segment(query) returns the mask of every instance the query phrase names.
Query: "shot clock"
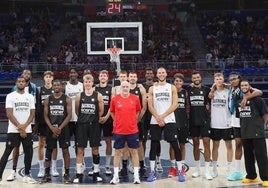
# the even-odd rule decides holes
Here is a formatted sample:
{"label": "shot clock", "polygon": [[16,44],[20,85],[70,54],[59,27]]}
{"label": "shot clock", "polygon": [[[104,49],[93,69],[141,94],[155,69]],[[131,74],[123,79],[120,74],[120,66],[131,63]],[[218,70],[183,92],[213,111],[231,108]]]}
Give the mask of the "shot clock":
{"label": "shot clock", "polygon": [[108,15],[117,15],[122,14],[122,0],[107,0],[106,13]]}

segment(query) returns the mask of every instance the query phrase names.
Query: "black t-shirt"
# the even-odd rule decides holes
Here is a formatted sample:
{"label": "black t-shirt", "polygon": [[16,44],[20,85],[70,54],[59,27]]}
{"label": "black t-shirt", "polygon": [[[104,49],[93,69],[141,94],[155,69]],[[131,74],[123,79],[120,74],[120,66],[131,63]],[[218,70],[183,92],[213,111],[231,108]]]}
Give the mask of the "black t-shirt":
{"label": "black t-shirt", "polygon": [[187,89],[188,94],[188,98],[190,106],[190,113],[189,120],[190,126],[202,126],[208,123],[210,123],[210,117],[209,112],[206,107],[207,104],[210,104],[210,100],[208,97],[210,90],[208,87],[204,86],[202,86],[199,88],[189,86]]}
{"label": "black t-shirt", "polygon": [[183,127],[188,125],[187,115],[186,108],[187,100],[186,91],[185,89],[181,90],[183,91],[177,92],[178,96],[178,106],[176,110],[174,111],[176,119],[176,125],[179,127],[177,128]]}
{"label": "black t-shirt", "polygon": [[94,91],[91,96],[86,96],[84,91],[81,94],[80,99],[78,119],[77,123],[91,123],[89,122],[95,123],[99,121],[99,111],[98,96],[98,92]]}
{"label": "black t-shirt", "polygon": [[49,111],[49,116],[51,124],[53,125],[57,124],[59,127],[62,122],[63,122],[67,115],[67,104],[66,100],[67,96],[65,94],[61,94],[63,95],[59,98],[55,98],[53,95],[49,96],[49,105],[48,103]]}
{"label": "black t-shirt", "polygon": [[98,86],[95,87],[95,91],[96,91],[102,94],[104,103],[104,111],[103,115],[104,117],[107,113],[109,109],[111,98],[112,87],[108,85],[106,87],[102,87]]}
{"label": "black t-shirt", "polygon": [[267,106],[263,99],[259,97],[254,97],[256,98],[249,99],[246,104],[246,106],[242,109],[240,106],[241,98],[236,104],[236,116],[240,118],[241,136],[242,139],[263,138],[265,138],[264,123],[263,115],[268,114],[268,111]]}

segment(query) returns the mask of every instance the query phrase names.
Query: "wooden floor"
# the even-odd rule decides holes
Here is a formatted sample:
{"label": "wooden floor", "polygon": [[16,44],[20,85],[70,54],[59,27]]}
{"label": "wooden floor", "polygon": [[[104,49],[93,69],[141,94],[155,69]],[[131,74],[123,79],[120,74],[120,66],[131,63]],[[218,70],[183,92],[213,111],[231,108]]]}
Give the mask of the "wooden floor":
{"label": "wooden floor", "polygon": [[[191,174],[195,171],[193,158],[192,153],[192,147],[191,143],[187,144],[187,151],[186,162],[190,165],[190,170],[187,172],[186,181],[182,183],[177,181],[177,178],[167,178],[169,167],[169,158],[168,151],[169,145],[164,141],[161,142],[162,148],[162,164],[164,168],[164,172],[162,174],[158,174],[159,179],[151,183],[147,183],[144,179],[141,184],[137,185],[132,183],[125,180],[119,184],[113,186],[120,188],[133,188],[131,187],[140,188],[185,188],[199,188],[203,187],[207,188],[224,187],[261,187],[261,180],[258,184],[248,185],[244,185],[239,181],[227,181],[226,174],[225,166],[226,162],[226,152],[224,143],[222,141],[221,144],[219,153],[218,170],[219,176],[210,181],[207,180],[202,176],[198,178],[192,178]],[[112,176],[106,177],[104,173],[100,173],[104,180],[104,183],[97,183],[99,184],[92,183],[91,178],[87,176],[87,172],[92,161],[89,149],[86,149],[86,160],[87,168],[84,176],[85,182],[79,185],[75,184],[67,185],[62,183],[61,177],[55,178],[52,179],[52,183],[44,184],[46,185],[35,184],[34,185],[22,183],[22,178],[20,175],[23,170],[23,153],[20,155],[18,167],[18,174],[16,180],[12,182],[7,182],[6,179],[11,171],[12,165],[11,155],[9,161],[4,172],[2,184],[0,187],[25,188],[45,187],[49,186],[50,188],[63,187],[77,186],[82,187],[110,187],[109,181]],[[32,176],[37,179],[38,168],[37,153],[37,141],[34,144],[34,156],[32,164]],[[71,177],[74,177],[74,170],[75,160],[74,149],[70,146],[71,160],[71,167],[70,169]],[[59,149],[57,166],[59,172],[61,172],[62,158],[61,152]],[[101,166],[104,162],[104,146],[100,147],[101,161]],[[5,143],[0,141],[0,154],[2,155],[5,147]],[[146,154],[146,164],[149,172],[148,151],[149,149],[147,149]],[[201,155],[202,156],[202,144],[200,147]],[[243,172],[244,170],[244,164],[242,160]],[[147,148],[149,148],[149,143],[147,143]],[[102,167],[101,172],[105,171]],[[203,161],[203,156],[200,160]],[[267,138],[266,141],[268,142]]]}

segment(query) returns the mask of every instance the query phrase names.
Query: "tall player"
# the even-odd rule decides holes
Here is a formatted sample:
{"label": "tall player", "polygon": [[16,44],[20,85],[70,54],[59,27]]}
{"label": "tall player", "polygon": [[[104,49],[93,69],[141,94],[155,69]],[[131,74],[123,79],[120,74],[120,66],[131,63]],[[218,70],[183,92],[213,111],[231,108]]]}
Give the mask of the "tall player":
{"label": "tall player", "polygon": [[112,154],[112,140],[113,122],[112,118],[110,114],[110,110],[109,110],[111,98],[114,96],[114,91],[113,87],[109,86],[108,83],[108,79],[109,79],[107,70],[101,70],[99,74],[99,81],[101,82],[94,87],[95,91],[96,91],[102,94],[104,103],[104,112],[102,116],[100,118],[100,125],[102,130],[106,145],[106,160],[105,171],[106,175],[111,175],[112,173],[110,167],[111,160]]}
{"label": "tall player", "polygon": [[143,143],[145,132],[144,124],[141,121],[146,111],[147,107],[147,103],[146,96],[147,96],[145,88],[141,85],[138,86],[137,81],[138,81],[137,74],[136,72],[130,72],[128,78],[130,85],[130,93],[134,94],[135,95],[139,98],[140,102],[142,108],[140,113],[139,114],[138,119],[139,137],[139,146],[138,150],[140,169],[140,176],[147,178],[146,171],[144,164],[144,152]]}
{"label": "tall player", "polygon": [[[71,98],[72,102],[72,117],[68,125],[70,129],[70,137],[74,136],[75,138],[75,133],[77,118],[77,116],[75,112],[75,99],[76,95],[82,92],[83,90],[83,84],[79,81],[78,80],[78,72],[76,68],[73,67],[69,69],[69,81],[67,81],[65,88],[65,94]],[[76,145],[75,147],[75,152],[76,150]]]}

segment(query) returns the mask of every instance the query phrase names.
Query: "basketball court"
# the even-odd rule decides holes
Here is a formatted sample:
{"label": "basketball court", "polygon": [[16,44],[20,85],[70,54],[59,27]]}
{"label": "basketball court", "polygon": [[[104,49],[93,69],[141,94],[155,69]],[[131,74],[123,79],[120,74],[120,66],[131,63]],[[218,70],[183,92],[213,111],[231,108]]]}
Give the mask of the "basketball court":
{"label": "basketball court", "polygon": [[[169,158],[169,146],[167,142],[161,140],[161,160],[164,171],[161,173],[157,173],[157,180],[151,183],[145,181],[145,179],[141,179],[141,184],[135,186],[132,182],[132,175],[130,172],[128,177],[121,179],[119,184],[113,186],[121,188],[137,187],[156,188],[162,188],[166,187],[170,188],[185,187],[189,188],[204,187],[233,187],[237,188],[244,187],[261,187],[261,180],[258,184],[244,185],[239,181],[227,181],[226,170],[225,166],[226,162],[226,151],[224,143],[221,142],[219,153],[218,170],[219,176],[210,181],[205,179],[206,178],[202,175],[198,178],[192,178],[191,175],[195,170],[193,157],[191,139],[190,142],[186,144],[186,163],[191,167],[187,173],[186,180],[185,182],[178,182],[176,177],[172,178],[168,178],[169,167],[170,163]],[[23,162],[24,156],[22,150],[19,158],[17,174],[17,178],[12,182],[5,181],[12,168],[12,157],[11,155],[3,175],[2,187],[35,187],[39,187],[50,186],[50,188],[74,186],[85,187],[104,187],[111,186],[109,182],[113,176],[106,176],[104,167],[105,163],[105,145],[103,141],[100,150],[101,159],[100,162],[101,170],[100,174],[103,179],[103,183],[96,183],[92,181],[92,177],[87,175],[89,169],[92,164],[91,150],[86,147],[85,157],[86,169],[84,173],[82,184],[73,184],[67,185],[62,182],[62,163],[63,165],[61,150],[58,150],[58,155],[57,168],[60,175],[59,177],[52,177],[52,183],[42,184],[26,184],[22,182],[22,177],[24,173]],[[32,162],[32,168],[31,172],[34,179],[38,180],[37,176],[39,168],[37,154],[38,143],[35,140],[34,145],[34,156]],[[71,163],[70,174],[71,178],[75,178],[75,155],[74,148],[70,147],[69,149],[71,157]],[[147,173],[149,171],[149,166],[148,155],[150,142],[147,143],[146,158]],[[0,153],[2,156],[5,146],[5,142],[0,142]],[[204,166],[204,160],[202,152],[203,148],[201,143],[200,149],[201,155],[201,165]],[[244,168],[243,160],[242,162],[242,167]]]}

